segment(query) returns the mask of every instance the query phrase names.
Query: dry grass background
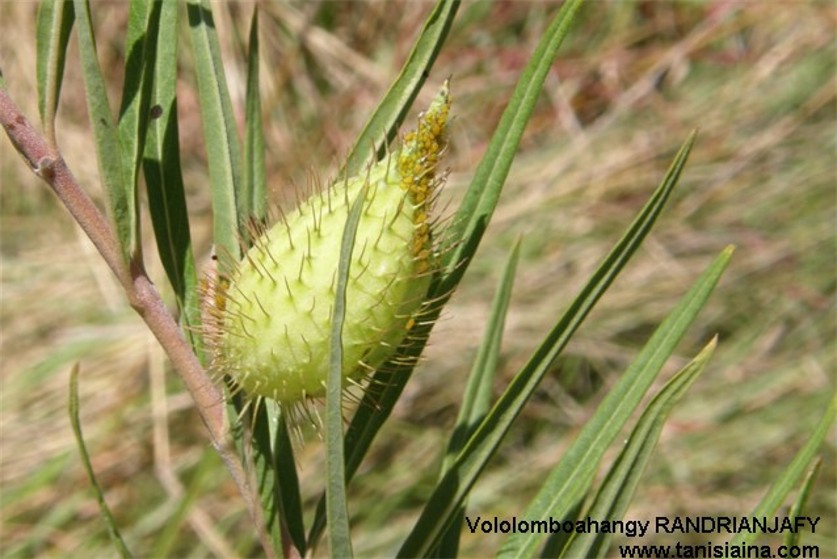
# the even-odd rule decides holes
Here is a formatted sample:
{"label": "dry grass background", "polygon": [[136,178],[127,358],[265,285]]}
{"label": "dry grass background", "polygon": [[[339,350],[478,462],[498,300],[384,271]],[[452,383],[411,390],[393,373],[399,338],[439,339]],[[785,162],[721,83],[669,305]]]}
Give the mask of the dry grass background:
{"label": "dry grass background", "polygon": [[[507,326],[498,390],[512,376],[651,192],[688,130],[700,126],[700,136],[677,193],[651,237],[547,378],[472,494],[469,510],[484,516],[519,514],[561,452],[652,330],[713,255],[730,242],[738,246],[732,265],[670,368],[680,365],[716,331],[722,343],[711,364],[667,426],[628,516],[746,514],[802,444],[834,391],[836,317],[835,312],[835,201],[835,6],[829,2],[712,2],[592,2],[585,7],[552,72],[483,247],[431,340],[430,351],[349,492],[356,552],[361,556],[389,556],[408,529],[431,488],[504,257],[517,236],[524,235],[524,251]],[[78,458],[66,412],[68,371],[75,361],[81,364],[81,416],[95,468],[129,545],[139,556],[240,556],[254,553],[254,539],[233,485],[208,445],[196,413],[148,332],[126,304],[105,267],[44,186],[29,173],[6,140],[0,140],[0,244],[2,259],[0,439],[0,553],[6,557],[93,557],[114,555]],[[293,190],[328,177],[407,54],[430,3],[291,2],[262,4],[262,75],[270,184],[278,203],[293,203]],[[423,105],[443,78],[453,75],[454,111],[446,197],[461,196],[515,81],[555,4],[466,1],[419,105]],[[0,62],[9,90],[31,119],[36,119],[34,18],[35,2],[0,2]],[[178,86],[185,174],[198,254],[205,258],[209,244],[209,195],[194,80],[187,57]],[[100,194],[75,45],[70,48],[57,139],[71,167],[90,192]],[[235,107],[243,108],[244,46],[252,3],[214,4]],[[117,106],[128,2],[95,2],[93,12],[101,61]],[[830,437],[810,513],[823,516],[822,531],[804,536],[827,556],[837,548],[835,439]],[[308,509],[322,484],[321,444],[314,438],[298,452]],[[498,539],[463,534],[463,556],[480,556],[496,548]],[[149,249],[150,267],[163,287],[161,268]]]}

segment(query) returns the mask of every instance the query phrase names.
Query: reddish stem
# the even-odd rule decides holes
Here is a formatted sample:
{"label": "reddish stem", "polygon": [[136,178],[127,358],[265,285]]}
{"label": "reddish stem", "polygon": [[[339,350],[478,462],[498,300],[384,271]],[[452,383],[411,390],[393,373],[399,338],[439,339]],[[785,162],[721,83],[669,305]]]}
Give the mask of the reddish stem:
{"label": "reddish stem", "polygon": [[48,184],[91,240],[124,289],[130,304],[146,323],[168,355],[194,401],[201,417],[209,432],[212,443],[220,455],[242,494],[268,557],[276,557],[266,532],[262,510],[252,475],[248,476],[234,449],[224,411],[223,395],[219,386],[213,382],[203,367],[148,276],[139,257],[129,266],[123,257],[112,226],[85,191],[80,186],[58,151],[50,146],[40,133],[33,128],[3,87],[0,87],[0,122],[12,143],[35,174]]}

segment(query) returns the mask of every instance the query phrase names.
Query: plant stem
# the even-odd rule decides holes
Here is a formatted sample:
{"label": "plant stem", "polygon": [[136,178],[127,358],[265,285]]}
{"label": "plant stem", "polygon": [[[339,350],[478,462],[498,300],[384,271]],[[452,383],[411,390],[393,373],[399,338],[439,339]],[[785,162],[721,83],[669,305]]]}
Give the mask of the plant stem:
{"label": "plant stem", "polygon": [[275,557],[275,553],[266,533],[263,514],[252,474],[248,475],[236,453],[225,414],[223,393],[203,367],[145,271],[140,254],[135,255],[129,265],[123,258],[111,224],[76,180],[57,148],[52,148],[39,132],[35,130],[10,97],[4,87],[0,87],[0,122],[13,145],[36,175],[48,184],[93,243],[122,286],[132,307],[144,321],[163,347],[190,394],[209,433],[211,441],[235,481],[259,533],[262,545],[268,557]]}

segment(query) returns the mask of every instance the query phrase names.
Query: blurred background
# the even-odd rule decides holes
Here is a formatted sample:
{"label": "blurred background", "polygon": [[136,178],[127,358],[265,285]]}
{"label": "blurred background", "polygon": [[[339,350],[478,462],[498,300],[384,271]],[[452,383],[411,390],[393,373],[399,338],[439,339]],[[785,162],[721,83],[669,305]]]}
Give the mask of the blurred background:
{"label": "blurred background", "polygon": [[[390,556],[413,523],[433,485],[502,266],[516,238],[523,236],[523,252],[506,328],[497,394],[522,366],[659,182],[679,145],[695,127],[701,130],[680,185],[655,230],[560,358],[484,473],[468,504],[474,515],[509,517],[522,513],[544,477],[656,326],[712,258],[729,243],[738,248],[722,282],[660,379],[660,385],[716,333],[721,343],[709,366],[669,421],[627,517],[748,514],[805,441],[832,397],[835,377],[837,215],[835,151],[835,31],[837,12],[832,2],[717,2],[589,2],[559,53],[481,249],[432,336],[428,352],[349,491],[355,550],[359,556]],[[208,444],[201,422],[158,346],[126,303],[108,270],[49,190],[31,174],[5,138],[0,141],[1,366],[0,421],[0,554],[10,557],[89,557],[114,555],[73,440],[67,412],[69,370],[79,362],[82,422],[94,466],[129,547],[139,556],[241,556],[256,553],[251,526],[229,476]],[[399,70],[432,5],[428,2],[325,2],[263,2],[260,15],[263,107],[269,181],[274,203],[288,207],[312,182],[327,183],[367,118]],[[425,106],[442,80],[451,75],[454,106],[447,163],[451,173],[441,203],[449,216],[467,186],[524,64],[558,4],[549,2],[466,1],[416,107]],[[180,48],[183,54],[178,88],[183,165],[195,244],[201,263],[209,256],[211,207],[188,29],[183,21]],[[4,2],[0,4],[0,65],[10,93],[31,120],[37,121],[35,2]],[[58,143],[71,169],[94,197],[102,197],[73,35],[59,112]],[[243,115],[247,32],[253,3],[213,3],[234,108]],[[121,89],[128,2],[94,2],[92,11],[101,63],[117,108]],[[819,545],[824,557],[837,548],[835,436],[820,451],[824,461],[808,514],[823,517],[816,534],[804,533],[802,542]],[[311,511],[323,482],[322,443],[311,436],[297,454],[307,511]],[[464,532],[462,556],[480,556],[497,549],[501,539]],[[159,287],[171,298],[145,221],[148,266]],[[655,543],[674,543],[671,536],[651,536]],[[706,543],[698,534],[679,541]]]}

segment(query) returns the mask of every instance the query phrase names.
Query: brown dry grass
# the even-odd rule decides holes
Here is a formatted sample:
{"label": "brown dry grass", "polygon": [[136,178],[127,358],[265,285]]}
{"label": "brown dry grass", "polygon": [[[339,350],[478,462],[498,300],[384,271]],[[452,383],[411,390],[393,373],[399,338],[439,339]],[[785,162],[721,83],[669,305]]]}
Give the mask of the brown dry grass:
{"label": "brown dry grass", "polygon": [[[745,514],[806,438],[835,388],[835,11],[829,3],[590,3],[558,59],[479,256],[434,334],[430,350],[351,491],[356,551],[361,556],[391,554],[429,492],[505,253],[519,233],[526,239],[506,333],[501,384],[515,372],[658,182],[674,150],[694,126],[702,130],[679,191],[658,228],[544,383],[471,497],[470,510],[485,515],[518,515],[568,441],[653,328],[717,251],[730,242],[739,246],[732,265],[672,367],[679,365],[716,331],[722,340],[714,361],[664,431],[659,450],[629,513],[634,517],[680,514]],[[3,141],[0,162],[2,268],[0,438],[1,550],[4,556],[97,556],[113,554],[78,459],[66,416],[67,375],[72,363],[81,362],[82,419],[96,470],[131,548],[140,554],[244,556],[254,544],[239,498],[208,446],[196,415],[155,344],[123,300],[104,266],[64,213]],[[314,174],[325,180],[404,59],[429,4],[410,2],[396,7],[383,3],[267,4],[262,15],[263,89],[270,183],[280,201]],[[466,3],[426,90],[452,74],[455,102],[448,194],[460,196],[552,4]],[[36,117],[34,3],[0,3],[0,61],[10,92],[32,119]],[[196,244],[205,257],[210,209],[194,82],[186,62],[179,91],[184,164]],[[92,193],[100,192],[75,48],[71,48],[60,114],[59,142],[73,171]],[[117,103],[127,2],[95,2],[94,11],[100,57]],[[243,64],[238,37],[245,37],[251,4],[215,5],[235,107],[243,108]],[[811,512],[824,516],[825,532],[805,537],[825,550],[835,548],[834,438],[823,451],[825,462]],[[314,498],[323,474],[320,443],[311,440],[298,454],[306,499]],[[496,548],[497,540],[463,534],[463,554],[477,556]],[[158,262],[151,262],[159,286],[165,285]]]}

